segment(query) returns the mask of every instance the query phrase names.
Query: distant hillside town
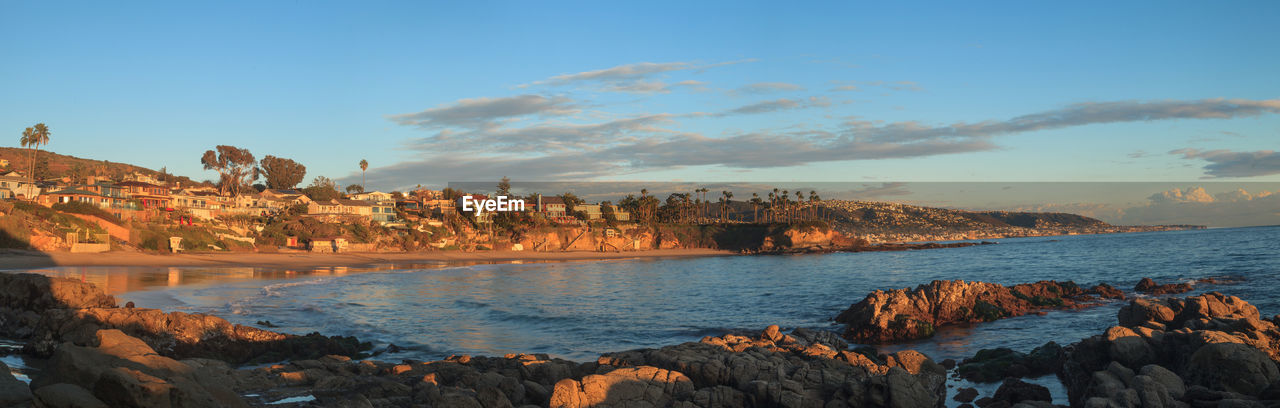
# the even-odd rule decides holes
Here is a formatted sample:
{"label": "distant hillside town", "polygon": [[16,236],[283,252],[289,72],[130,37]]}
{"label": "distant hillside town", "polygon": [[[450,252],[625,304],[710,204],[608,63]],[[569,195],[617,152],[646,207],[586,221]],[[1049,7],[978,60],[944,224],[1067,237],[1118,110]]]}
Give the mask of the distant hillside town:
{"label": "distant hillside town", "polygon": [[[24,149],[0,148],[0,211],[9,216],[0,221],[0,247],[52,251],[94,252],[120,249],[159,251],[308,251],[312,252],[458,250],[634,250],[668,248],[726,248],[754,250],[791,241],[789,228],[835,230],[839,238],[821,234],[823,240],[851,240],[867,243],[987,239],[991,238],[1126,232],[1185,228],[1189,226],[1115,226],[1087,217],[1065,213],[980,212],[912,206],[903,204],[822,199],[817,191],[774,190],[735,201],[732,191],[713,192],[706,188],[670,193],[663,200],[644,189],[614,201],[589,203],[572,193],[512,195],[510,179],[502,178],[488,191],[434,190],[420,187],[405,191],[366,191],[362,182],[340,189],[335,181],[319,175],[305,187],[297,187],[306,175],[306,167],[290,159],[270,156],[258,160],[246,149],[220,145],[200,157],[206,169],[217,172],[220,180],[201,182],[136,166],[72,157],[39,150],[38,138],[24,133]],[[497,196],[525,202],[520,211],[477,211],[473,207]],[[366,170],[369,162],[360,160],[359,169]]]}

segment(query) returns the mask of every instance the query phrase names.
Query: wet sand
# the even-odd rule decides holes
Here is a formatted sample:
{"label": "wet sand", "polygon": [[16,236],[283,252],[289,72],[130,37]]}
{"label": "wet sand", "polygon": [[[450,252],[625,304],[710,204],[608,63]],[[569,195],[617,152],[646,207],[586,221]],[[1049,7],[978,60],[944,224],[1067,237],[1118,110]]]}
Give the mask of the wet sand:
{"label": "wet sand", "polygon": [[669,249],[659,250],[616,252],[573,251],[557,252],[499,251],[478,251],[474,252],[454,251],[399,253],[206,253],[162,254],[131,252],[81,253],[49,253],[34,251],[9,250],[0,252],[0,269],[23,269],[60,266],[152,266],[159,267],[182,266],[239,266],[293,268],[301,268],[331,266],[359,266],[394,263],[493,261],[554,261],[673,257],[718,256],[737,255],[733,251],[706,249]]}

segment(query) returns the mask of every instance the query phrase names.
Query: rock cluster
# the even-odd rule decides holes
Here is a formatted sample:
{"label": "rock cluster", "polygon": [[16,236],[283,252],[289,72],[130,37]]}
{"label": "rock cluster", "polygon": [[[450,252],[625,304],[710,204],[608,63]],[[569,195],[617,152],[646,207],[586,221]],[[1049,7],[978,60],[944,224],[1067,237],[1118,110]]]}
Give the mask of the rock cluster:
{"label": "rock cluster", "polygon": [[1023,353],[1007,348],[985,349],[978,352],[972,357],[964,360],[957,366],[957,374],[964,379],[975,382],[995,382],[1011,377],[1019,378],[1040,376],[1056,373],[1061,366],[1065,356],[1063,347],[1052,341],[1034,349],[1029,353]]}
{"label": "rock cluster", "polygon": [[1280,331],[1275,322],[1261,318],[1256,308],[1239,298],[1214,292],[1197,296],[1159,300],[1135,299],[1118,312],[1119,325],[1108,329],[1104,334],[1086,339],[1071,346],[1063,366],[1062,377],[1073,406],[1097,407],[1116,406],[1273,406],[1280,403]]}
{"label": "rock cluster", "polygon": [[1104,284],[1085,290],[1073,282],[1044,281],[1007,287],[995,283],[936,280],[928,284],[918,286],[914,289],[900,289],[888,291],[877,290],[838,315],[835,320],[848,326],[843,336],[853,342],[868,344],[897,342],[932,337],[937,327],[949,324],[991,321],[1049,309],[1079,308],[1103,298],[1123,299],[1124,295],[1113,287]]}
{"label": "rock cluster", "polygon": [[53,278],[36,274],[0,274],[0,335],[26,341],[26,351],[38,356],[51,356],[62,343],[89,344],[95,342],[97,330],[116,329],[142,340],[165,355],[177,358],[212,358],[237,363],[256,361],[275,361],[291,358],[313,358],[330,354],[354,356],[370,346],[352,337],[326,337],[317,333],[303,336],[283,334],[235,324],[214,316],[128,307],[116,307],[116,300],[91,284],[64,278]]}
{"label": "rock cluster", "polygon": [[[686,406],[796,406],[855,407],[872,406],[931,407],[944,403],[946,369],[918,352],[904,351],[888,355],[868,355],[805,339],[800,336],[781,334],[774,325],[755,338],[733,335],[703,338],[700,342],[650,349],[604,354],[599,361],[600,367],[651,367],[680,373],[688,378],[692,386],[679,400]],[[556,392],[567,391],[570,398],[559,400],[553,396],[551,406],[573,407],[590,405],[558,405],[556,401],[588,401],[622,403],[605,395],[590,396],[576,391],[585,388],[586,382],[574,383],[570,381],[557,384]]]}
{"label": "rock cluster", "polygon": [[888,355],[864,355],[810,339],[824,336],[802,330],[786,335],[773,325],[757,337],[727,335],[679,345],[606,354],[594,362],[581,364],[540,355],[508,355],[502,358],[457,356],[441,361],[394,364],[329,357],[261,368],[247,374],[242,382],[262,384],[260,394],[273,400],[292,395],[314,395],[322,405],[504,407],[528,405],[561,408],[622,406],[689,407],[741,407],[745,406],[814,407],[868,406],[933,407],[943,404],[945,370],[919,353],[906,351]]}
{"label": "rock cluster", "polygon": [[[64,342],[57,347],[45,370],[31,382],[31,392],[14,398],[18,404],[54,407],[158,406],[191,407],[234,407],[313,399],[321,406],[385,406],[514,407],[519,406],[576,407],[637,406],[707,407],[735,406],[824,407],[856,406],[941,407],[944,400],[946,370],[918,352],[904,351],[888,355],[853,352],[835,335],[801,329],[785,335],[774,325],[754,337],[727,335],[668,347],[605,354],[598,361],[582,364],[541,355],[513,354],[502,357],[454,356],[441,361],[389,363],[332,355],[249,369],[234,369],[223,361],[204,359],[175,360],[117,329],[98,330],[87,344]],[[10,383],[0,379],[0,389]]]}

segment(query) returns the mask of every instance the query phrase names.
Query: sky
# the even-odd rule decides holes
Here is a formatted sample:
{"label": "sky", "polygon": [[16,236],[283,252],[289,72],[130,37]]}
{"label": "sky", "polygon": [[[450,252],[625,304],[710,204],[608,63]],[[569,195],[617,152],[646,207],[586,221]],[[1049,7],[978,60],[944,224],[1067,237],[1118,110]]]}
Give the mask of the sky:
{"label": "sky", "polygon": [[[361,182],[360,159],[371,162],[365,177],[369,189],[390,190],[510,177],[518,181],[861,182],[1176,182],[1189,188],[1224,182],[1280,182],[1280,34],[1280,2],[923,2],[905,3],[649,2],[105,2],[0,2],[0,56],[0,126],[13,136],[0,144],[16,147],[22,129],[40,121],[52,128],[50,151],[140,165],[203,180],[217,178],[198,163],[202,152],[222,143],[300,161],[312,176],[334,177],[344,185]],[[1131,198],[1141,200],[1160,191],[1141,191]]]}

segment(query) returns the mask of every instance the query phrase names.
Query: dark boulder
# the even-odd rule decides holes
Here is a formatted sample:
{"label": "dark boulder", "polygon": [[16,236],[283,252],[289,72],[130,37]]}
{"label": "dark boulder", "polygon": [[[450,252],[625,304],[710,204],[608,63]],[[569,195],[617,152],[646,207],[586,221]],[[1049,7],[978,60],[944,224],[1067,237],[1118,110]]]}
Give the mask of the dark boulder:
{"label": "dark boulder", "polygon": [[1162,284],[1157,284],[1151,278],[1143,277],[1135,287],[1134,290],[1138,292],[1155,295],[1168,294],[1176,294],[1188,292],[1194,288],[1190,283]]}
{"label": "dark boulder", "polygon": [[1046,387],[1036,384],[1028,383],[1018,379],[1011,378],[1005,380],[993,395],[993,399],[1014,404],[1025,401],[1052,401],[1052,397],[1050,392]]}
{"label": "dark boulder", "polygon": [[987,349],[981,350],[972,357],[966,359],[958,365],[957,372],[961,377],[974,382],[993,382],[1002,380],[1009,377],[1021,378],[1038,376],[1055,373],[1059,370],[1065,355],[1062,347],[1052,341],[1034,349],[1029,353],[1022,353],[1007,348]]}

